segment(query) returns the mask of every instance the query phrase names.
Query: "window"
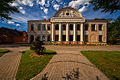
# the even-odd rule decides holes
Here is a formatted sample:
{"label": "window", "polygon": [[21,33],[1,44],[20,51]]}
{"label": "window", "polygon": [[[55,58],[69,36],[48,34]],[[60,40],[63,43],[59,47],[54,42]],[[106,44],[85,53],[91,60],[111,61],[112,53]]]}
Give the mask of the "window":
{"label": "window", "polygon": [[30,37],[30,42],[31,44],[34,40],[34,36],[32,34]]}
{"label": "window", "polygon": [[73,30],[73,24],[70,24],[69,27],[70,29],[68,30]]}
{"label": "window", "polygon": [[64,23],[62,26],[62,30],[66,30],[66,25]]}
{"label": "window", "polygon": [[58,35],[55,35],[55,41],[58,41]]}
{"label": "window", "polygon": [[50,41],[50,35],[48,35],[48,41]]}
{"label": "window", "polygon": [[41,30],[41,24],[38,24],[38,30]]}
{"label": "window", "polygon": [[40,42],[41,38],[40,40],[40,35],[38,35],[38,39]]}
{"label": "window", "polygon": [[69,13],[66,13],[66,15],[69,15]]}
{"label": "window", "polygon": [[91,27],[91,31],[95,31],[95,24],[92,24]]}
{"label": "window", "polygon": [[43,34],[42,39],[44,42],[45,40],[45,34]]}
{"label": "window", "polygon": [[102,35],[99,35],[99,42],[102,42]]}
{"label": "window", "polygon": [[73,41],[73,35],[69,35],[69,41]]}
{"label": "window", "polygon": [[88,28],[88,24],[85,24],[85,29],[87,32]]}
{"label": "window", "polygon": [[102,24],[99,24],[99,31],[102,31]]}
{"label": "window", "polygon": [[85,42],[88,42],[88,35],[85,35]]}
{"label": "window", "polygon": [[77,41],[80,41],[80,35],[77,35]]}
{"label": "window", "polygon": [[77,30],[80,30],[80,26],[81,25],[77,24]]}
{"label": "window", "polygon": [[59,24],[56,24],[55,26],[55,30],[59,30]]}
{"label": "window", "polygon": [[66,35],[62,35],[62,41],[66,41]]}
{"label": "window", "polygon": [[31,31],[35,30],[34,29],[34,24],[31,24]]}
{"label": "window", "polygon": [[47,30],[45,28],[45,24],[43,24],[43,30]]}
{"label": "window", "polygon": [[50,30],[50,24],[48,24],[48,30]]}

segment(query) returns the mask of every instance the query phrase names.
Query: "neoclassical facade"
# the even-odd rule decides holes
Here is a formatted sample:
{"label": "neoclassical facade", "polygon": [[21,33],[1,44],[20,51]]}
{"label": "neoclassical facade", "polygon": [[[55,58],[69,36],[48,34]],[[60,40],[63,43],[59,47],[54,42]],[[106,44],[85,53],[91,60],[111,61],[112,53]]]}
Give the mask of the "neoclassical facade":
{"label": "neoclassical facade", "polygon": [[38,37],[40,41],[41,40],[48,42],[64,44],[106,44],[107,40],[107,21],[102,19],[87,20],[82,16],[80,12],[73,8],[69,7],[65,7],[56,12],[56,13],[51,19],[47,20],[29,20],[28,23],[28,42],[30,43],[34,41],[36,37]]}

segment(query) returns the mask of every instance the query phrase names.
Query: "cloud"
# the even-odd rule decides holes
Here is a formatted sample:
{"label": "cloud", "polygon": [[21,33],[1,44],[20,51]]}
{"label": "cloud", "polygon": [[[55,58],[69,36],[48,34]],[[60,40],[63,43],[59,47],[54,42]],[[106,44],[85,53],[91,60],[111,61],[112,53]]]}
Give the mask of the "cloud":
{"label": "cloud", "polygon": [[20,24],[16,24],[16,26],[20,26]]}
{"label": "cloud", "polygon": [[86,6],[84,6],[77,11],[82,12],[86,11]]}
{"label": "cloud", "polygon": [[56,4],[53,6],[55,10],[59,10],[59,6],[61,5]]}
{"label": "cloud", "polygon": [[15,0],[12,4],[11,2],[11,6],[14,6],[25,5],[32,7],[34,5],[33,1],[34,3],[34,0]]}
{"label": "cloud", "polygon": [[14,24],[14,22],[12,21],[8,21],[8,24]]}
{"label": "cloud", "polygon": [[19,7],[20,10],[24,9],[22,8],[24,7]]}
{"label": "cloud", "polygon": [[9,5],[13,6],[18,6],[18,3],[16,2],[14,2]]}
{"label": "cloud", "polygon": [[48,9],[46,8],[44,8],[44,13],[47,14],[48,13]]}
{"label": "cloud", "polygon": [[57,0],[55,1],[60,2],[62,0]]}
{"label": "cloud", "polygon": [[45,4],[45,0],[40,0],[42,1],[37,0],[37,4],[41,4],[39,5],[44,6]]}
{"label": "cloud", "polygon": [[24,10],[20,10],[21,13],[24,14],[27,12]]}
{"label": "cloud", "polygon": [[76,0],[74,1],[69,2],[69,6],[73,7],[74,8],[78,7],[77,6],[89,4],[89,2],[88,1],[90,0]]}

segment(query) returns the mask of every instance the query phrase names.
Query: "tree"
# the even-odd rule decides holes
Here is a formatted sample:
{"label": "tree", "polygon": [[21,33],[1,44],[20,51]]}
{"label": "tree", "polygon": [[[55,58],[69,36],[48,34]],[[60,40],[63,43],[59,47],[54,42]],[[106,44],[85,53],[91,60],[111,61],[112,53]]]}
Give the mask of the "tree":
{"label": "tree", "polygon": [[115,44],[119,41],[116,39],[120,39],[120,15],[118,18],[114,20],[112,19],[108,19],[108,43],[113,44]]}
{"label": "tree", "polygon": [[43,52],[45,49],[46,48],[41,45],[44,45],[43,41],[39,41],[38,36],[34,42],[32,42],[32,45],[30,47],[31,50],[33,50],[38,54],[43,54]]}
{"label": "tree", "polygon": [[14,2],[12,1],[16,1],[14,0],[0,0],[0,16],[1,20],[8,19],[6,20],[12,19],[10,16],[11,12],[12,14],[16,13],[14,12],[19,13],[18,9],[14,6],[9,5]]}
{"label": "tree", "polygon": [[102,9],[101,13],[102,12],[110,12],[111,14],[119,10],[120,10],[120,0],[91,0],[88,2],[94,5],[93,9],[96,11],[97,10]]}

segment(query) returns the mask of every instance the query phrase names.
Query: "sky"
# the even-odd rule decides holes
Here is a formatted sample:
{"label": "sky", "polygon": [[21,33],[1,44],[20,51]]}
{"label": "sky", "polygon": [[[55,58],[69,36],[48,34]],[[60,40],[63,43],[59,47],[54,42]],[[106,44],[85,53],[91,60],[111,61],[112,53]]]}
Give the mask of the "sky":
{"label": "sky", "polygon": [[6,20],[2,21],[0,19],[0,27],[4,27],[12,29],[15,29],[21,31],[27,31],[27,21],[30,20],[43,20],[44,18],[48,19],[54,16],[55,13],[62,8],[67,7],[72,7],[78,10],[82,15],[84,17],[87,19],[101,18],[105,18],[106,19],[111,18],[116,19],[119,15],[120,17],[120,10],[112,14],[108,13],[102,13],[101,10],[95,11],[93,9],[93,5],[88,2],[90,0],[15,0],[14,2],[9,5],[17,7],[20,12],[21,13],[16,13],[9,15],[14,19],[10,20]]}

